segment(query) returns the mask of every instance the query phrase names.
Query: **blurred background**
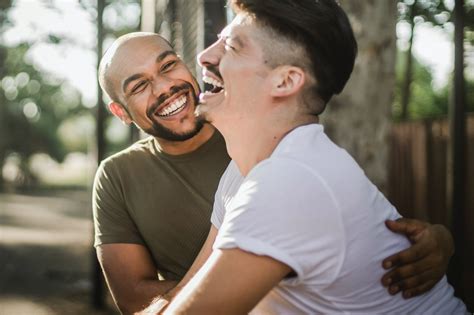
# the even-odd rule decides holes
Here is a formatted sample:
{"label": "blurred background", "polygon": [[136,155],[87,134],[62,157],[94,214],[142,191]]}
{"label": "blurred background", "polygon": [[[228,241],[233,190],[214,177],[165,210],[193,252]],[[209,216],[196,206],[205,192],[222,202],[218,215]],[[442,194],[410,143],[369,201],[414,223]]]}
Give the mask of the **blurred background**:
{"label": "blurred background", "polygon": [[[116,37],[129,32],[141,30],[159,32],[169,39],[195,75],[201,73],[195,61],[196,54],[215,40],[217,34],[233,16],[224,0],[0,0],[0,314],[117,314],[100,275],[92,247],[91,185],[97,164],[100,160],[132,143],[142,136],[135,127],[126,127],[108,113],[96,79],[97,60]],[[352,154],[372,179],[404,215],[446,225],[455,236],[456,250],[449,271],[449,280],[472,311],[474,307],[474,93],[474,0],[340,0],[350,18],[359,44],[359,53],[353,75],[345,91],[332,101],[322,119],[329,136]]]}

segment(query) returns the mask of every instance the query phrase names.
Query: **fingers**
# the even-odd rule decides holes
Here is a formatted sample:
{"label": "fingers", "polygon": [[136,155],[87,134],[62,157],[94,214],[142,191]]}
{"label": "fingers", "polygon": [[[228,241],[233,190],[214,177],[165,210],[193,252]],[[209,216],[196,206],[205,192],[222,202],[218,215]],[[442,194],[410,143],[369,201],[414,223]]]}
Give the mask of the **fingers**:
{"label": "fingers", "polygon": [[404,234],[407,236],[414,235],[419,233],[427,227],[430,225],[425,222],[413,219],[402,218],[395,221],[391,220],[387,220],[385,223],[388,229],[395,233]]}
{"label": "fingers", "polygon": [[412,263],[417,261],[423,258],[428,255],[431,251],[431,247],[429,247],[421,243],[416,243],[410,247],[383,260],[382,264],[385,269],[387,269],[405,264]]}
{"label": "fingers", "polygon": [[[422,283],[414,283],[414,281],[427,281],[433,277],[433,270],[432,266],[428,264],[427,265],[425,261],[421,260],[419,261],[408,265],[404,265],[394,269],[386,273],[382,278],[382,284],[387,287],[387,286],[394,285],[407,281],[410,288],[417,285],[419,285]],[[429,275],[429,278],[424,278]]]}
{"label": "fingers", "polygon": [[403,297],[408,298],[419,295],[429,290],[439,281],[431,271],[429,270],[411,277],[395,282],[388,287],[388,292],[392,295],[394,295],[402,291],[403,291]]}
{"label": "fingers", "polygon": [[382,284],[387,287],[390,294],[396,294],[402,291],[405,298],[408,298],[422,294],[432,288],[443,276],[446,270],[452,248],[450,241],[452,236],[447,232],[446,228],[411,219],[402,219],[395,221],[387,221],[385,225],[393,232],[403,234],[410,239],[413,245],[409,248],[387,258],[383,260],[382,264],[385,269],[393,268],[382,277]]}
{"label": "fingers", "polygon": [[435,286],[437,282],[433,280],[427,282],[426,283],[421,285],[414,288],[403,291],[403,297],[407,299],[413,297],[423,294],[430,290]]}

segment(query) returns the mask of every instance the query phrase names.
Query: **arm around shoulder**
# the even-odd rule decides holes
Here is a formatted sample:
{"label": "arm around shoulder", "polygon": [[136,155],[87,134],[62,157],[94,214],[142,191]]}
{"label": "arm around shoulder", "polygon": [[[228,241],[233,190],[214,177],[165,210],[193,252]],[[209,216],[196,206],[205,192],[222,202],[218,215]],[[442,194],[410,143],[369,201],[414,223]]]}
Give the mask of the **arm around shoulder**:
{"label": "arm around shoulder", "polygon": [[412,241],[412,246],[404,251],[395,254],[387,258],[382,262],[385,269],[393,268],[383,276],[382,283],[389,288],[389,292],[393,295],[403,290],[403,297],[408,298],[422,294],[428,291],[436,285],[446,273],[450,259],[454,252],[454,243],[451,234],[446,227],[439,224],[432,225],[426,222],[413,219],[409,219],[404,218],[396,221],[387,221],[387,226],[392,232],[403,234]]}

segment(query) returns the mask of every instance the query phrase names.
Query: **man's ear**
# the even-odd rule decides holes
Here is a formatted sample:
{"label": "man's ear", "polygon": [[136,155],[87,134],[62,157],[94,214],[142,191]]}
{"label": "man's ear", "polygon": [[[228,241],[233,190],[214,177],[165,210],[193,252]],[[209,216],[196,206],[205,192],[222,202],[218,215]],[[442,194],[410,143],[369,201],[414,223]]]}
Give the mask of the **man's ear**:
{"label": "man's ear", "polygon": [[301,68],[293,66],[280,66],[273,70],[272,77],[272,84],[271,95],[274,97],[283,97],[292,95],[300,91],[304,84],[306,79],[305,72]]}
{"label": "man's ear", "polygon": [[123,107],[122,105],[116,102],[111,101],[108,105],[108,107],[112,114],[117,117],[124,123],[127,125],[129,125],[132,123],[132,119],[128,113]]}

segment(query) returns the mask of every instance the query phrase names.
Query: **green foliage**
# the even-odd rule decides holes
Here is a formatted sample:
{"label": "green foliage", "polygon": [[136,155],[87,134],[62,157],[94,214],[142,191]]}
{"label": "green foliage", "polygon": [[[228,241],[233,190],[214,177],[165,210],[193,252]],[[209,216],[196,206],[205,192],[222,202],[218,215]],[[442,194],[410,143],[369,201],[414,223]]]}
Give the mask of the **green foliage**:
{"label": "green foliage", "polygon": [[[408,119],[414,119],[433,118],[447,115],[450,101],[449,97],[451,84],[438,90],[434,90],[432,83],[433,79],[431,69],[421,64],[412,55],[413,61],[412,65],[407,60],[407,54],[411,55],[411,46],[408,52],[399,52],[397,53],[395,99],[393,109],[393,115],[394,119],[398,120],[402,119],[402,102],[404,93],[408,93],[409,99],[407,105]],[[412,28],[422,23],[427,23],[447,29],[453,20],[452,8],[447,7],[444,0],[398,0],[399,21],[404,21],[410,24]],[[468,0],[465,4],[465,9],[466,13],[465,20],[466,24],[465,33],[465,39],[467,54],[474,52],[474,1]],[[474,81],[466,81],[467,103],[467,111],[474,111]],[[407,82],[409,82],[409,93],[407,88]]]}
{"label": "green foliage", "polygon": [[[140,10],[141,0],[106,0],[103,17],[104,52],[113,41],[120,36],[140,30],[140,22],[141,14]],[[130,133],[131,129],[119,123],[116,117],[110,115],[105,117],[103,123],[105,127],[105,132],[104,136],[105,140],[106,148],[104,148],[105,156],[108,156],[119,151],[129,145],[131,140]],[[95,1],[87,0],[79,0],[79,4],[94,17],[97,15],[97,10]]]}
{"label": "green foliage", "polygon": [[[410,105],[408,109],[408,118],[415,119],[419,118],[438,117],[446,114],[448,107],[447,96],[442,93],[434,91],[432,85],[433,78],[429,69],[421,64],[414,58],[413,61],[413,74],[411,86],[411,92]],[[404,77],[404,69],[406,54],[402,53],[397,53],[396,74],[396,80],[395,97],[393,109],[393,116],[396,120],[401,119],[401,113],[402,89]]]}
{"label": "green foliage", "polygon": [[[17,153],[22,161],[22,165],[27,165],[28,158],[35,153],[44,152],[58,161],[62,161],[67,153],[65,148],[58,136],[58,129],[63,120],[68,116],[81,114],[85,109],[80,103],[80,96],[78,92],[70,87],[64,82],[58,80],[46,73],[38,71],[35,67],[24,61],[30,47],[29,44],[24,43],[14,47],[1,47],[6,57],[2,67],[2,78],[0,88],[0,102],[2,106],[2,123],[0,127],[2,138],[0,149],[0,163],[10,153]],[[28,173],[28,169],[24,169],[24,173]],[[64,95],[66,90],[69,95]]]}
{"label": "green foliage", "polygon": [[466,83],[466,93],[467,111],[470,112],[474,112],[474,80],[468,80]]}
{"label": "green foliage", "polygon": [[[422,64],[414,58],[413,67],[413,79],[411,87],[411,94],[410,105],[408,111],[408,119],[423,119],[443,117],[448,115],[450,103],[450,84],[440,89],[436,90],[433,86],[433,81],[432,72],[430,68]],[[396,79],[395,98],[393,106],[393,117],[396,121],[401,119],[401,89],[403,82],[403,69],[405,62],[406,54],[398,53],[396,67]],[[468,80],[466,83],[467,111],[474,112],[474,80]]]}
{"label": "green foliage", "polygon": [[[80,93],[66,82],[59,80],[52,75],[36,68],[26,60],[30,49],[36,43],[22,43],[15,47],[3,46],[0,40],[0,191],[3,183],[1,170],[7,156],[13,153],[22,169],[23,176],[32,179],[29,169],[28,161],[33,154],[43,152],[60,163],[68,153],[80,151],[85,152],[89,151],[90,140],[95,127],[95,120],[91,111],[83,106]],[[140,17],[140,0],[107,0],[104,16],[105,31],[108,37],[115,37],[138,29]],[[9,19],[8,10],[15,4],[10,0],[0,0],[0,32],[7,27],[15,27]],[[97,19],[97,0],[79,0],[79,4],[90,16],[90,20],[94,23]],[[50,45],[74,45],[74,39],[50,34],[41,39]],[[121,143],[112,142],[113,150],[126,145],[128,137],[122,138]],[[60,14],[61,12],[53,2],[44,2],[43,5]]]}
{"label": "green foliage", "polygon": [[428,22],[434,25],[445,26],[448,21],[449,23],[452,19],[451,11],[446,7],[444,0],[401,0],[398,2],[399,14],[399,21],[403,20],[409,22],[410,24],[414,22],[415,24],[421,23]]}

